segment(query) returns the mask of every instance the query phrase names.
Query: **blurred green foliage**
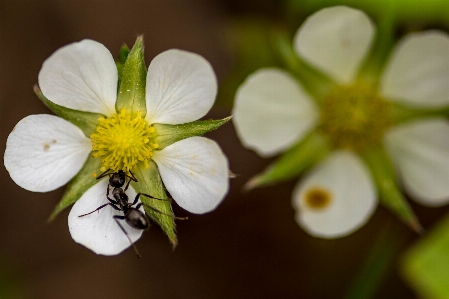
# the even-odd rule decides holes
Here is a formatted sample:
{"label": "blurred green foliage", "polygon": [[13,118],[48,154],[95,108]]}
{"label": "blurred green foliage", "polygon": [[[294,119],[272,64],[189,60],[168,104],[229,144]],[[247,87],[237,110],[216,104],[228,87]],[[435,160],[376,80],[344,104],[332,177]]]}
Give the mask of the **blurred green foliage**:
{"label": "blurred green foliage", "polygon": [[442,222],[425,237],[415,245],[405,254],[402,265],[402,271],[405,278],[409,281],[409,285],[419,293],[422,298],[429,299],[445,299],[449,298],[449,217],[446,217]]}
{"label": "blurred green foliage", "polygon": [[20,299],[25,297],[22,287],[21,280],[19,280],[19,272],[13,264],[9,262],[4,258],[0,258],[0,299]]}
{"label": "blurred green foliage", "polygon": [[394,7],[398,13],[396,16],[398,22],[409,22],[442,23],[449,26],[449,1],[445,0],[286,0],[286,9],[293,14],[300,12],[307,14],[309,14],[324,7],[336,5],[345,5],[361,9],[375,17],[381,17],[388,10]]}

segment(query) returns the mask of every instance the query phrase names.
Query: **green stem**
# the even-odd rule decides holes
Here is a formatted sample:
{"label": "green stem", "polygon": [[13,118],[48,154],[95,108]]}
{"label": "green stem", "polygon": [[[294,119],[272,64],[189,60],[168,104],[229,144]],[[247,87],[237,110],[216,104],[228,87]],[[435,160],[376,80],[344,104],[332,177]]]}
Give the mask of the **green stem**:
{"label": "green stem", "polygon": [[377,238],[364,263],[357,277],[353,281],[345,298],[346,299],[366,299],[373,298],[380,286],[389,270],[403,245],[405,240],[404,234],[398,227],[394,227],[391,221],[384,227],[384,229]]}

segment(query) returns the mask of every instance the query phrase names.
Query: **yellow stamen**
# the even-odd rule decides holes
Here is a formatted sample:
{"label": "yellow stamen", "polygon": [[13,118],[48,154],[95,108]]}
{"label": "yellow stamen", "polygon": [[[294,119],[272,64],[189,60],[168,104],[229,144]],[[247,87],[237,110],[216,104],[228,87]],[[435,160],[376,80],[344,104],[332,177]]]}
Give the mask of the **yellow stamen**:
{"label": "yellow stamen", "polygon": [[363,82],[359,82],[350,86],[338,86],[327,95],[324,99],[321,111],[321,117],[319,129],[327,136],[335,148],[348,149],[358,151],[362,150],[371,145],[380,142],[385,131],[390,127],[392,122],[390,116],[390,104],[383,99],[379,94],[377,88]]}
{"label": "yellow stamen", "polygon": [[149,162],[155,149],[158,148],[158,144],[155,140],[156,135],[155,128],[147,124],[138,111],[134,119],[131,113],[126,113],[126,108],[108,118],[100,118],[98,126],[95,133],[91,134],[92,148],[94,158],[100,157],[102,165],[100,170],[104,171],[108,169],[115,171],[121,170],[128,171],[134,168],[139,162],[143,162],[145,167],[149,167]]}

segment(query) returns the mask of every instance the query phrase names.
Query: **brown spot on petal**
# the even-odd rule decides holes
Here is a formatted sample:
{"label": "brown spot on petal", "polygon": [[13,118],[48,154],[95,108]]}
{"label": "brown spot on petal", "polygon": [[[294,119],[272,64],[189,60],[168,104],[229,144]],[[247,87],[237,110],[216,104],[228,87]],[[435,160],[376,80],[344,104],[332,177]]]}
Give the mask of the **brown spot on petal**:
{"label": "brown spot on petal", "polygon": [[43,146],[43,150],[44,152],[48,152],[50,148],[50,145],[48,144],[44,144]]}
{"label": "brown spot on petal", "polygon": [[313,209],[322,209],[328,206],[332,200],[332,196],[330,192],[327,190],[321,187],[312,187],[311,189],[307,190],[304,196],[304,203],[309,207]]}

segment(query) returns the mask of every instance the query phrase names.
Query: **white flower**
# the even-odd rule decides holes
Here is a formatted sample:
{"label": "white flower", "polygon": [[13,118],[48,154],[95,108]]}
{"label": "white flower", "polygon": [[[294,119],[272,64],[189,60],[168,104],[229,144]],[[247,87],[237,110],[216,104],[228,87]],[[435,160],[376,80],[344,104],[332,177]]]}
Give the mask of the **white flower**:
{"label": "white flower", "polygon": [[262,69],[249,76],[237,91],[233,119],[238,135],[244,145],[253,149],[262,156],[271,156],[284,151],[315,130],[329,139],[335,151],[317,165],[296,187],[293,193],[293,205],[297,212],[296,217],[298,224],[313,236],[328,238],[345,236],[362,226],[375,210],[377,203],[376,189],[369,170],[358,155],[360,149],[375,144],[382,144],[387,150],[395,166],[405,189],[414,200],[429,206],[440,206],[449,202],[449,123],[440,117],[415,120],[398,125],[392,124],[387,114],[393,102],[417,109],[443,108],[449,106],[449,37],[440,31],[429,31],[409,34],[402,39],[391,54],[376,87],[360,81],[358,74],[361,66],[371,47],[375,33],[374,25],[362,11],[346,7],[337,6],[321,10],[309,17],[294,36],[294,48],[299,57],[333,80],[337,86],[326,96],[316,101],[305,91],[300,82],[288,73],[276,68]]}
{"label": "white flower", "polygon": [[[4,163],[12,179],[20,186],[30,191],[47,192],[61,187],[77,174],[93,149],[91,140],[77,127],[63,119],[52,115],[31,115],[21,120],[9,136],[4,157]],[[128,115],[123,111],[116,111],[118,73],[112,54],[101,44],[90,39],[64,46],[45,61],[39,75],[39,85],[44,95],[54,103],[71,109],[102,114],[105,118],[99,122],[106,127],[111,123],[124,121]],[[155,57],[149,66],[146,81],[146,104],[147,112],[144,119],[139,116],[138,123],[148,131],[149,136],[155,132],[150,126],[155,123],[170,124],[180,124],[194,121],[205,115],[213,105],[217,90],[216,77],[210,64],[199,55],[181,50],[168,50]],[[213,210],[223,199],[228,190],[228,162],[218,145],[214,141],[201,137],[191,137],[172,144],[159,151],[156,146],[147,149],[157,166],[165,186],[175,201],[187,211],[200,214]],[[73,239],[99,254],[108,255],[118,254],[130,245],[129,241],[114,221],[112,215],[119,213],[110,207],[103,208],[99,212],[82,218],[77,216],[87,213],[108,202],[106,198],[107,177],[88,189],[75,204],[69,215],[69,227]],[[115,154],[102,152],[102,142],[110,142],[111,132],[107,131],[104,136],[97,132],[97,156],[108,155],[114,165],[121,165]],[[132,229],[123,222],[124,227],[134,242],[143,231]],[[136,194],[131,185],[126,193],[132,201]]]}

